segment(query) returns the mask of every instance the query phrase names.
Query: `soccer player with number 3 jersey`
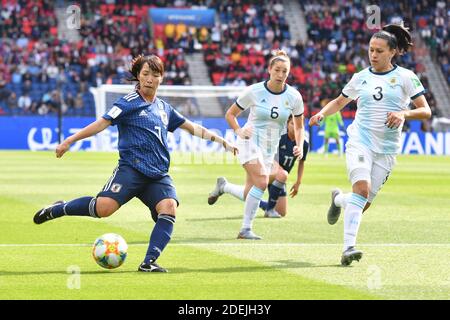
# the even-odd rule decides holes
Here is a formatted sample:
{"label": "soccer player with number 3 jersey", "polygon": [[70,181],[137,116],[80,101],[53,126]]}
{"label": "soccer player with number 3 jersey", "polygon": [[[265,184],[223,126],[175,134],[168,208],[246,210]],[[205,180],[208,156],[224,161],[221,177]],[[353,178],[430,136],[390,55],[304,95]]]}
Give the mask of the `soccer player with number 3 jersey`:
{"label": "soccer player with number 3 jersey", "polygon": [[[380,31],[374,34],[370,40],[368,53],[371,66],[353,75],[349,83],[344,87],[340,96],[330,102],[317,114],[310,119],[310,125],[318,125],[324,117],[335,113],[343,108],[353,100],[357,100],[357,112],[354,121],[347,129],[348,139],[346,146],[346,158],[348,177],[352,185],[352,193],[343,194],[338,188],[332,191],[330,207],[328,213],[328,223],[333,224],[337,223],[342,207],[344,210],[344,246],[340,264],[345,266],[350,265],[352,261],[361,259],[363,253],[355,248],[356,240],[363,212],[368,209],[382,186],[387,180],[394,166],[396,154],[400,153],[402,127],[405,120],[430,118],[431,110],[424,96],[425,90],[417,76],[411,71],[392,63],[393,57],[406,53],[412,45],[410,32],[402,25],[387,25]],[[408,108],[411,101],[415,107],[414,111]]]}

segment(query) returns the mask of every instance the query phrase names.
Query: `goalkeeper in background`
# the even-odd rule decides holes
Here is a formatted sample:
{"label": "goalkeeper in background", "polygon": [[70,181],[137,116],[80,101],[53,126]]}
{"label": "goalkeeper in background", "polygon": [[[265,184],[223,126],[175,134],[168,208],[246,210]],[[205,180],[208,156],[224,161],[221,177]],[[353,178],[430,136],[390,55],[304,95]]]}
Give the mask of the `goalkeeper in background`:
{"label": "goalkeeper in background", "polygon": [[[326,116],[322,122],[321,127],[324,127],[324,153],[327,157],[329,148],[329,139],[331,138],[335,139],[338,152],[339,156],[342,156],[342,151],[340,141],[339,126],[345,127],[340,113],[339,111],[332,115]],[[323,105],[327,105],[328,101],[324,101]]]}

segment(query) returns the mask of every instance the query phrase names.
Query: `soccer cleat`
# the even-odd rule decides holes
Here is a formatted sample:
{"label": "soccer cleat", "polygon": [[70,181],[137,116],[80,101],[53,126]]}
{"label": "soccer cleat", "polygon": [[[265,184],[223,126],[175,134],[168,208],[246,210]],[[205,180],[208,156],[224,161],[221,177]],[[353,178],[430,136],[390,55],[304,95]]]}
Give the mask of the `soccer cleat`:
{"label": "soccer cleat", "polygon": [[363,254],[362,251],[357,250],[353,247],[349,247],[348,249],[343,252],[341,259],[341,264],[344,266],[349,266],[352,262],[354,260],[359,261],[362,257]]}
{"label": "soccer cleat", "polygon": [[237,239],[257,240],[259,240],[263,239],[259,236],[253,233],[254,232],[250,229],[244,229],[239,232]]}
{"label": "soccer cleat", "polygon": [[138,269],[138,271],[143,272],[156,272],[167,273],[168,271],[167,269],[163,268],[156,263],[157,262],[153,262],[145,263],[147,262],[142,262]]}
{"label": "soccer cleat", "polygon": [[328,210],[327,219],[329,224],[331,225],[335,224],[338,220],[341,213],[341,207],[336,206],[335,202],[334,201],[337,195],[338,195],[343,192],[339,189],[333,189],[331,193],[331,202],[330,206]]}
{"label": "soccer cleat", "polygon": [[279,218],[283,217],[274,209],[270,209],[272,210],[265,211],[264,217],[267,218]]}
{"label": "soccer cleat", "polygon": [[50,220],[53,220],[54,218],[52,215],[52,208],[58,205],[66,203],[64,201],[60,200],[38,211],[34,216],[33,220],[35,224],[41,224]]}
{"label": "soccer cleat", "polygon": [[223,189],[225,185],[227,182],[226,178],[222,177],[219,177],[217,180],[216,185],[214,189],[209,195],[208,199],[208,203],[209,205],[213,205],[224,192]]}

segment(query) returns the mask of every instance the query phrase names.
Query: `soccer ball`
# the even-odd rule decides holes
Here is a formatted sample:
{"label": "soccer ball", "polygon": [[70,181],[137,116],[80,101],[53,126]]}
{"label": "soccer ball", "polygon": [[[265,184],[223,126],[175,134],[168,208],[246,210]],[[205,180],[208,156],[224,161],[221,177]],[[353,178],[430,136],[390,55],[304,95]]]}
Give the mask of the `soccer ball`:
{"label": "soccer ball", "polygon": [[108,233],[101,236],[95,240],[92,252],[95,262],[103,268],[112,269],[116,268],[123,264],[127,256],[128,245],[124,239],[120,235],[112,233]]}

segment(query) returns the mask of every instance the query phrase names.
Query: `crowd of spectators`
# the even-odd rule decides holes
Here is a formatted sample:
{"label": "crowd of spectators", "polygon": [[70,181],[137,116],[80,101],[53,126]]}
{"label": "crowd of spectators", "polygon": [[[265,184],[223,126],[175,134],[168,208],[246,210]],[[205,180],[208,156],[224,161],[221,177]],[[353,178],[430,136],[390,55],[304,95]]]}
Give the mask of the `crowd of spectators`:
{"label": "crowd of spectators", "polygon": [[[368,1],[308,0],[299,1],[306,18],[308,42],[293,42],[285,15],[285,9],[281,0],[246,1],[242,0],[164,0],[150,1],[92,0],[80,2],[82,15],[79,41],[65,41],[58,38],[57,21],[53,2],[46,0],[32,2],[24,1],[4,0],[0,14],[0,112],[27,114],[55,112],[60,105],[64,113],[82,115],[93,114],[93,98],[88,89],[106,83],[124,83],[132,57],[141,53],[156,53],[162,57],[166,65],[165,84],[191,84],[185,54],[202,51],[213,85],[245,86],[267,78],[266,63],[274,49],[284,49],[292,59],[291,73],[288,82],[299,90],[304,98],[307,116],[318,111],[326,100],[337,96],[353,74],[368,66],[367,50],[370,37],[377,29],[368,29],[366,6],[376,4]],[[448,12],[444,1],[422,0],[401,0],[403,1],[378,3],[381,10],[381,25],[403,21],[413,30],[418,29],[449,81],[448,46]],[[150,25],[147,16],[148,9],[152,7],[215,8],[219,18],[213,28],[194,28],[182,24]],[[414,51],[396,60],[399,64],[416,72],[427,87],[428,81],[424,75],[424,66],[416,59]],[[440,115],[430,89],[426,94],[434,115]],[[343,112],[344,117],[353,117],[356,109],[355,103],[351,103]]]}
{"label": "crowd of spectators", "polygon": [[432,55],[436,62],[440,64],[443,73],[446,79],[448,84],[450,84],[450,66],[449,62],[450,52],[449,42],[450,18],[450,8],[448,8],[446,2],[441,0],[431,0],[427,1],[418,1],[417,5],[411,8],[417,29],[431,51]]}
{"label": "crowd of spectators", "polygon": [[[133,56],[142,53],[147,54],[156,53],[164,60],[166,70],[165,84],[190,85],[190,78],[183,48],[170,48],[152,39],[147,14],[150,5],[131,4],[127,1],[118,1],[114,4],[109,1],[83,1],[79,3],[80,7],[81,17],[78,41],[58,37],[58,23],[54,1],[44,0],[35,1],[3,0],[0,15],[0,114],[16,114],[23,115],[56,113],[60,108],[64,115],[95,115],[94,98],[88,87],[97,87],[102,84],[110,84],[125,83],[129,75],[127,71]],[[159,1],[158,5],[164,5],[163,1]]]}

